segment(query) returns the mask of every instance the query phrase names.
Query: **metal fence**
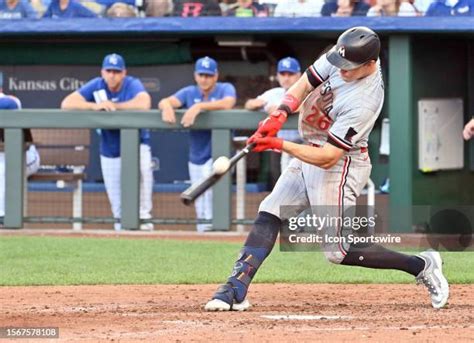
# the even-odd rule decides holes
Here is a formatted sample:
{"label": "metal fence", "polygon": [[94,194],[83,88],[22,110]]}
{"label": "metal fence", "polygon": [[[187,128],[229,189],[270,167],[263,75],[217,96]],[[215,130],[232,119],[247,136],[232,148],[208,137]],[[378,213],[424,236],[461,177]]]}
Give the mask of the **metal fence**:
{"label": "metal fence", "polygon": [[[109,112],[47,110],[22,110],[20,111],[0,111],[0,122],[5,131],[6,204],[4,226],[11,228],[22,228],[24,223],[74,223],[73,228],[80,229],[83,223],[101,224],[116,222],[111,216],[103,216],[103,211],[95,212],[88,209],[89,201],[94,208],[94,196],[84,196],[78,190],[83,185],[78,182],[71,182],[71,189],[64,189],[70,193],[58,198],[50,207],[65,206],[64,196],[68,196],[72,205],[71,216],[51,215],[51,210],[45,207],[25,213],[25,191],[23,128],[42,129],[121,129],[121,202],[122,206],[121,221],[123,229],[134,229],[140,227],[139,210],[139,185],[140,175],[139,164],[140,148],[139,129],[144,128],[165,130],[182,128],[179,124],[171,125],[161,122],[161,111],[131,111]],[[212,147],[213,159],[223,155],[228,157],[232,152],[232,132],[237,129],[255,130],[261,117],[255,113],[241,110],[202,112],[192,129],[212,129]],[[214,188],[212,225],[214,230],[228,230],[232,225],[250,223],[251,219],[245,218],[245,214],[252,216],[256,213],[244,213],[242,195],[238,192],[233,196],[231,175],[226,175]],[[168,214],[155,216],[148,221],[161,225],[172,224],[195,224],[194,209],[178,212],[171,207],[159,210]],[[298,122],[294,116],[285,127],[296,128]],[[29,200],[39,203],[47,201],[42,196],[38,195]],[[166,201],[177,201],[178,193],[168,195]],[[255,208],[260,200],[261,195],[253,199]],[[177,124],[184,111],[177,111]],[[233,216],[232,207],[238,207]],[[64,141],[57,144],[64,148]],[[174,154],[171,146],[168,153]],[[58,187],[66,187],[58,183]],[[243,177],[241,170],[239,178]]]}

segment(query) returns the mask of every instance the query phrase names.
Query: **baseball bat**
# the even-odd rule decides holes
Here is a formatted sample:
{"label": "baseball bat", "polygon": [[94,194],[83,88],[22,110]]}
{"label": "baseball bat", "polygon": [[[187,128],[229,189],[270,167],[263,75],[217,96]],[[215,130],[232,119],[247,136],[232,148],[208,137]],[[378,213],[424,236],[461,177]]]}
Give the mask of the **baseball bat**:
{"label": "baseball bat", "polygon": [[190,205],[201,195],[220,180],[222,176],[229,172],[232,168],[238,161],[249,153],[255,147],[256,143],[251,143],[246,146],[239,152],[232,157],[229,161],[230,165],[227,171],[221,174],[213,172],[208,176],[200,181],[192,185],[183,192],[181,193],[180,197],[182,202],[186,205]]}

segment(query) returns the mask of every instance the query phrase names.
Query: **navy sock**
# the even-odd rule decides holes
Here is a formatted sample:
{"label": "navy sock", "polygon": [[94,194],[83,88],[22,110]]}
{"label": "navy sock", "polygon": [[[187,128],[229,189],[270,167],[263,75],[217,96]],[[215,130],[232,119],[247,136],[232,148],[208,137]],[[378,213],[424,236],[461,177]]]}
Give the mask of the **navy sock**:
{"label": "navy sock", "polygon": [[238,302],[242,302],[245,298],[250,284],[253,278],[261,264],[270,253],[274,245],[280,229],[281,221],[278,217],[266,212],[259,212],[252,229],[248,236],[244,246],[240,252],[239,256],[234,265],[232,273],[227,281],[227,285],[231,287],[233,291],[229,292],[229,287],[220,287],[214,296],[214,299],[220,299],[228,303],[232,303],[232,297]]}
{"label": "navy sock", "polygon": [[403,254],[392,250],[387,249],[377,244],[370,245],[351,245],[350,249],[341,264],[365,267],[379,269],[394,269],[404,271],[416,277],[424,268],[425,264],[424,260],[416,256]]}

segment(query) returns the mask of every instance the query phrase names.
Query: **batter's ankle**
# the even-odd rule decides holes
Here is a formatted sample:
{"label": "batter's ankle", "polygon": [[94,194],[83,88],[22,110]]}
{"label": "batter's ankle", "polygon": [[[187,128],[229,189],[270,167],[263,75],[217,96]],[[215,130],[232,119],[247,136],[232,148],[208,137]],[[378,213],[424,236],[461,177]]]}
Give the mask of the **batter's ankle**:
{"label": "batter's ankle", "polygon": [[232,306],[235,300],[235,290],[232,285],[233,284],[227,283],[226,284],[220,285],[216,291],[212,299],[217,299],[222,301]]}

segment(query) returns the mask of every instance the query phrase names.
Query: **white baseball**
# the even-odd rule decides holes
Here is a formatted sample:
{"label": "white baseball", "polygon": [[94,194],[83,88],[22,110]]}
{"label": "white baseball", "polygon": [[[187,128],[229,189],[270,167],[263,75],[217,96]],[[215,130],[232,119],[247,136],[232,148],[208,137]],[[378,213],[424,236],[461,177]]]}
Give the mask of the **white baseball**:
{"label": "white baseball", "polygon": [[229,158],[225,157],[226,156],[221,156],[214,161],[213,166],[213,170],[218,174],[224,174],[230,167],[230,162]]}

